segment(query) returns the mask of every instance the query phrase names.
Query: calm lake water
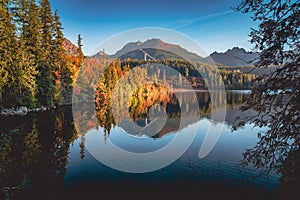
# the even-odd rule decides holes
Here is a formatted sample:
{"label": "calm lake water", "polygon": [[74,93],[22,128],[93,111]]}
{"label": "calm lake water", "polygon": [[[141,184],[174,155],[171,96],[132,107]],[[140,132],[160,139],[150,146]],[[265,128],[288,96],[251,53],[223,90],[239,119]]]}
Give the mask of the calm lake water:
{"label": "calm lake water", "polygon": [[[245,167],[241,165],[242,156],[246,149],[253,148],[258,141],[257,133],[264,129],[254,128],[252,124],[247,124],[236,131],[232,131],[232,126],[237,123],[236,117],[243,115],[238,110],[247,95],[246,91],[227,91],[227,113],[225,122],[212,121],[211,117],[208,93],[199,92],[198,96],[201,119],[178,129],[179,110],[171,100],[166,106],[168,121],[163,129],[156,135],[150,137],[127,132],[126,128],[111,124],[108,118],[100,127],[86,121],[89,126],[85,128],[86,132],[83,134],[76,131],[73,118],[72,107],[64,107],[54,110],[38,113],[32,113],[23,117],[10,117],[0,118],[1,142],[1,199],[8,197],[12,199],[230,199],[285,199],[288,190],[281,185],[282,174],[272,171],[263,174],[261,169],[256,169],[250,166]],[[121,148],[135,153],[150,152],[163,147],[167,144],[178,134],[185,134],[193,130],[198,127],[195,139],[186,152],[177,160],[167,167],[153,172],[137,174],[121,172],[104,165],[94,157],[86,147],[91,146],[104,145],[108,140]],[[211,152],[205,158],[199,159],[198,154],[207,129],[210,125],[214,126],[224,124],[220,138]],[[135,122],[144,127],[147,116],[141,116]],[[126,158],[113,161],[118,164],[126,163]],[[183,99],[187,94],[182,92]],[[191,114],[197,111],[191,110]]]}

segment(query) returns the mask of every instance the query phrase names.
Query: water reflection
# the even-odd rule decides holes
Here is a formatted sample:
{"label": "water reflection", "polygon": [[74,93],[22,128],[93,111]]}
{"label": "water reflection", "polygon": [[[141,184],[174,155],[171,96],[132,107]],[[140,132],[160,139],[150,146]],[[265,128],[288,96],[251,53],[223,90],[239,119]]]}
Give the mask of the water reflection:
{"label": "water reflection", "polygon": [[[76,113],[75,120],[81,121],[85,126],[80,127],[86,134],[78,134],[74,126],[71,107],[67,107],[42,113],[33,113],[25,117],[17,117],[1,118],[0,128],[1,132],[1,173],[1,195],[0,199],[46,199],[87,198],[96,195],[103,198],[112,199],[120,198],[120,195],[129,196],[133,199],[144,198],[155,198],[160,199],[164,197],[196,199],[203,198],[217,198],[220,194],[225,198],[254,198],[271,199],[291,197],[297,193],[300,178],[299,167],[300,155],[298,149],[287,155],[276,154],[273,159],[280,158],[275,172],[273,169],[267,174],[261,174],[251,166],[246,168],[241,166],[239,162],[246,149],[251,149],[260,142],[256,135],[259,129],[252,129],[252,125],[247,125],[241,130],[231,133],[231,127],[237,123],[236,117],[241,115],[238,109],[247,94],[232,92],[227,92],[227,114],[225,122],[226,126],[218,144],[207,158],[199,160],[196,153],[204,136],[202,132],[206,130],[209,123],[221,123],[210,119],[211,114],[210,97],[208,93],[202,92],[197,93],[197,102],[190,101],[188,93],[184,92],[176,98],[171,96],[167,103],[157,103],[166,109],[167,121],[160,131],[155,135],[148,137],[133,137],[129,134],[124,134],[125,127],[119,127],[118,122],[109,112],[109,107],[103,107],[102,111],[106,114],[98,114],[92,119],[88,117],[90,113]],[[91,132],[102,133],[120,147],[135,152],[145,152],[160,148],[166,144],[179,132],[188,131],[194,123],[200,126],[200,131],[193,145],[180,159],[168,167],[152,173],[136,175],[119,172],[107,167],[95,160],[85,148],[86,143],[93,140]],[[191,115],[196,112],[201,112],[201,120],[188,124],[179,130],[180,108],[178,98],[182,98],[182,102],[187,103],[182,109],[189,109],[189,103],[199,103],[200,111],[188,110]],[[134,120],[142,126],[146,126],[151,120],[148,115],[148,107],[140,114],[136,115]],[[251,159],[272,159],[271,154],[266,154],[266,158],[262,154]],[[284,148],[284,146],[278,144],[278,148]],[[148,188],[152,188],[150,194]],[[215,190],[219,191],[217,195]]]}
{"label": "water reflection", "polygon": [[[79,125],[78,128],[80,133],[85,133],[89,130],[97,127],[98,125],[104,129],[105,134],[109,135],[111,130],[115,126],[120,125],[120,121],[125,120],[129,118],[132,119],[141,126],[146,126],[151,122],[150,115],[150,110],[153,105],[155,106],[160,105],[157,109],[165,109],[167,120],[165,125],[162,130],[152,137],[160,137],[171,132],[178,131],[178,126],[183,113],[192,120],[187,120],[187,124],[182,125],[185,127],[199,120],[196,116],[200,115],[202,117],[210,118],[212,109],[211,98],[217,100],[219,105],[221,105],[227,101],[227,108],[229,112],[226,117],[225,122],[231,126],[238,122],[235,117],[241,114],[238,109],[246,95],[242,93],[228,92],[227,95],[227,99],[223,99],[221,94],[217,92],[213,92],[210,94],[207,92],[197,92],[195,99],[193,93],[187,92],[177,93],[176,96],[171,93],[166,92],[164,93],[160,92],[159,95],[154,98],[151,96],[147,98],[143,97],[138,98],[134,93],[129,105],[129,110],[130,116],[118,115],[122,117],[117,118],[113,115],[112,106],[112,101],[106,101],[106,104],[101,103],[97,104],[96,109],[97,109],[96,116],[89,112],[89,108],[93,102],[83,102],[80,109],[75,109],[76,111],[74,115],[76,121]],[[121,127],[131,133],[130,129],[126,129],[126,127]],[[199,110],[189,109],[199,107]],[[219,108],[215,108],[217,114]],[[218,121],[218,117],[216,122],[222,122],[222,120]],[[152,99],[150,104],[148,99]],[[123,112],[118,110],[118,114]]]}
{"label": "water reflection", "polygon": [[78,138],[74,128],[72,114],[70,108],[64,108],[59,110],[42,113],[34,114],[24,117],[17,117],[1,118],[1,199],[54,199],[57,191],[63,185],[70,145]]}

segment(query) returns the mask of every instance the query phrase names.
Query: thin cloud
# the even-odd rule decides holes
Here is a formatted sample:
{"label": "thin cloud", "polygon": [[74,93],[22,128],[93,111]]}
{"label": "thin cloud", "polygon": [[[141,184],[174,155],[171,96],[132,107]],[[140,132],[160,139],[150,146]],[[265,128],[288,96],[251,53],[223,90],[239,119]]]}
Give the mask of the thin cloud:
{"label": "thin cloud", "polygon": [[179,20],[177,22],[178,25],[174,28],[172,28],[176,30],[180,29],[190,26],[197,22],[208,19],[221,16],[226,15],[227,15],[234,12],[234,10],[228,10],[226,11],[220,12],[208,15],[198,17],[189,19],[185,19]]}

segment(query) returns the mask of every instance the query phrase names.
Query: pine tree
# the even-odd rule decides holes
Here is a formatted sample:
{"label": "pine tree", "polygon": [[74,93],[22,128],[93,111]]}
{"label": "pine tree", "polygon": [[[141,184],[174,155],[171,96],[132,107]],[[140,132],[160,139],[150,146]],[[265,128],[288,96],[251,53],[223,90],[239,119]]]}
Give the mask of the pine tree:
{"label": "pine tree", "polygon": [[62,31],[63,29],[61,21],[60,23],[60,18],[56,9],[53,16],[53,21],[54,37],[54,43],[55,47],[57,50],[57,52],[61,54],[64,53],[63,45],[64,37]]}
{"label": "pine tree", "polygon": [[[72,69],[72,59],[66,59],[63,45],[64,37],[62,31],[62,25],[56,11],[52,16],[49,0],[41,0],[38,7],[35,0],[4,0],[0,2],[0,63],[1,67],[0,72],[1,77],[0,82],[0,108],[3,101],[3,107],[16,107],[24,105],[32,107],[36,106],[36,103],[47,107],[51,107],[71,97],[73,80],[74,73]],[[84,54],[80,54],[82,58]]]}
{"label": "pine tree", "polygon": [[[32,73],[29,72],[29,75],[31,75],[31,80],[32,84],[35,84],[35,90],[34,92],[35,96],[30,103],[36,105],[37,101],[36,97],[37,97],[38,86],[37,82],[38,72],[38,66],[42,59],[42,55],[41,40],[42,36],[41,31],[41,23],[39,19],[39,14],[40,8],[36,5],[35,0],[27,0],[27,4],[23,3],[23,7],[25,4],[27,8],[21,10],[25,10],[25,14],[24,21],[22,25],[21,40],[24,43],[20,46],[23,46],[25,48],[23,50],[27,52],[30,56],[32,60],[31,63],[32,63],[30,69]],[[33,92],[32,90],[30,94]]]}
{"label": "pine tree", "polygon": [[36,53],[38,46],[39,42],[39,38],[35,39],[39,34],[40,36],[38,27],[39,23],[36,21],[38,20],[37,16],[33,16],[37,9],[34,0],[30,1],[22,0],[20,6],[17,10],[19,10],[18,17],[19,15],[19,34],[20,34],[18,43],[17,58],[16,63],[17,67],[20,71],[19,76],[15,78],[18,80],[19,92],[19,98],[20,105],[26,105],[30,107],[34,107],[36,103],[35,95],[36,91],[37,60]]}
{"label": "pine tree", "polygon": [[26,17],[28,14],[28,8],[26,0],[20,1],[14,1],[10,4],[10,8],[13,21],[15,24],[17,32],[14,44],[15,43],[14,49],[10,50],[13,54],[11,58],[13,62],[11,66],[11,72],[9,75],[12,79],[9,87],[5,91],[7,106],[26,106],[33,107],[35,103],[35,91],[36,87],[35,80],[36,70],[32,54],[27,50],[27,46],[25,42],[25,38],[23,36],[24,28],[29,22],[26,21]]}
{"label": "pine tree", "polygon": [[53,16],[53,23],[52,27],[53,33],[53,45],[52,49],[54,50],[53,53],[54,57],[53,58],[56,71],[56,75],[55,94],[54,99],[57,104],[61,104],[64,100],[62,95],[63,91],[62,78],[63,77],[62,70],[63,67],[66,67],[64,60],[64,56],[63,41],[64,40],[62,30],[63,29],[58,15],[58,11],[56,10]]}
{"label": "pine tree", "polygon": [[36,5],[35,0],[28,0],[28,12],[25,18],[25,23],[23,24],[22,33],[22,38],[25,42],[25,44],[29,53],[33,55],[35,60],[35,64],[37,65],[42,56],[41,47],[41,38],[42,36],[40,31],[41,29],[41,23],[38,17],[39,15],[39,10],[40,8]]}
{"label": "pine tree", "polygon": [[22,9],[26,7],[26,1],[24,0],[10,0],[9,3],[9,11],[11,15],[11,19],[12,19],[14,26],[15,24],[17,36],[19,36],[22,28],[22,23],[24,19],[25,15],[25,9]]}
{"label": "pine tree", "polygon": [[17,59],[15,63],[19,71],[18,77],[16,77],[16,78],[18,85],[17,89],[18,89],[15,93],[15,97],[19,99],[16,100],[16,104],[21,106],[26,105],[24,106],[34,107],[36,103],[35,95],[36,89],[36,77],[37,73],[36,66],[34,60],[34,56],[27,51],[28,46],[25,45],[25,41],[24,40],[20,40],[18,45],[17,54]]}
{"label": "pine tree", "polygon": [[16,26],[12,23],[13,19],[12,14],[11,16],[10,11],[9,0],[4,0],[6,1],[1,1],[0,12],[0,52],[1,76],[3,76],[0,81],[1,91],[1,95],[3,99],[3,106],[8,107],[16,103],[16,100],[18,95],[14,95],[17,85],[18,87],[18,82],[17,78],[19,77],[20,73],[19,69],[18,69],[16,64],[17,52],[17,48],[16,50],[17,45]]}
{"label": "pine tree", "polygon": [[0,2],[0,56],[0,76],[1,74],[0,83],[0,108],[2,105],[3,99],[2,101],[3,91],[4,87],[9,83],[9,67],[10,69],[12,63],[11,56],[11,51],[13,47],[15,38],[14,34],[14,30],[15,28],[11,22],[11,17],[9,12],[8,7],[9,0],[5,0]]}
{"label": "pine tree", "polygon": [[52,28],[53,22],[53,18],[51,9],[50,4],[48,0],[42,0],[40,4],[41,4],[40,15],[39,15],[42,27],[41,32],[42,34],[41,41],[42,57],[38,64],[38,70],[39,72],[37,78],[38,89],[37,93],[37,97],[40,104],[44,106],[51,107],[55,106],[55,85],[56,81],[55,72],[56,71],[54,61],[53,48],[52,50],[53,42],[52,38],[53,36]]}
{"label": "pine tree", "polygon": [[62,31],[63,29],[59,16],[57,11],[55,11],[53,19],[54,23],[53,22],[54,34],[54,48],[56,51],[55,55],[58,71],[58,76],[57,85],[58,93],[60,97],[60,103],[71,103],[72,99],[73,80],[72,78],[74,75],[74,71],[71,69],[73,68],[72,63],[70,59],[66,57],[66,53],[63,46],[64,38]]}

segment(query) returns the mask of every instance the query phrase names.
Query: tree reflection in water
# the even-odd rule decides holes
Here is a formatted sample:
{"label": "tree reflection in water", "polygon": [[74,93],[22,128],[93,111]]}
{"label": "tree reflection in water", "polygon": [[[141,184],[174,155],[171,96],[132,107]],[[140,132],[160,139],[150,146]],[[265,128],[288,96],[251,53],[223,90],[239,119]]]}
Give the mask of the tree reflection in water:
{"label": "tree reflection in water", "polygon": [[[70,146],[79,138],[81,139],[79,144],[81,149],[79,156],[84,160],[86,152],[84,146],[85,135],[78,134],[75,130],[71,107],[67,107],[59,109],[40,113],[32,113],[25,117],[1,118],[1,199],[8,197],[12,199],[56,199],[60,196],[67,198],[91,197],[98,194],[99,186],[108,192],[102,192],[103,197],[116,198],[118,194],[126,194],[130,196],[135,193],[137,198],[148,199],[144,195],[149,180],[144,182],[144,188],[139,187],[140,182],[133,182],[129,184],[121,181],[117,183],[112,181],[85,185],[83,182],[77,189],[77,186],[64,190],[64,179]],[[208,171],[196,165],[193,159],[183,167],[186,171],[179,170],[175,181],[156,183],[158,189],[152,192],[149,197],[158,198],[164,196],[173,196],[173,199],[184,197],[191,198],[209,197],[213,198],[217,195],[213,192],[216,187],[220,188],[218,195],[222,194],[224,197],[243,198],[256,196],[264,199],[268,197],[277,198],[291,198],[298,192],[299,180],[300,152],[295,150],[281,155],[282,151],[264,152],[272,146],[260,146],[259,142],[255,148],[259,148],[263,154],[257,154],[252,160],[258,159],[266,164],[258,169],[267,168],[281,174],[280,185],[275,193],[266,195],[263,189],[251,188],[248,184],[240,182],[224,182],[221,165]],[[200,111],[189,110],[191,115],[195,112],[200,112],[203,118],[210,118],[211,111],[209,94],[205,92],[197,92],[197,101],[193,102],[190,101],[188,92],[183,92],[176,97],[171,96],[163,101],[156,101],[154,97],[151,102],[162,105],[166,110],[167,120],[162,130],[152,137],[159,138],[178,130],[178,126],[173,125],[180,119],[180,108],[178,99],[181,98],[183,103],[188,104],[181,109],[189,109],[188,103],[199,103]],[[101,112],[94,118],[90,118],[88,113],[78,113],[74,116],[82,123],[81,130],[90,130],[99,126],[104,129],[109,137],[111,129],[118,124],[111,113],[109,102],[98,108]],[[237,123],[235,116],[241,114],[238,110],[246,94],[227,92],[228,110],[233,110],[237,113],[227,112],[226,121],[227,125],[232,126]],[[131,109],[130,117],[139,123],[147,118],[150,104],[146,104],[147,98],[142,95],[134,95],[134,98],[142,97],[134,100],[136,102],[128,105],[139,105]],[[286,149],[286,144],[275,142],[277,138],[270,138],[270,143],[276,149]],[[207,173],[215,174],[215,180],[205,178]],[[112,185],[121,191],[117,194],[111,190]],[[137,187],[140,191],[133,191],[129,185]],[[174,192],[174,188],[184,194],[183,196]],[[241,172],[239,177],[247,176]],[[201,182],[197,179],[202,176]],[[106,113],[104,118],[101,113]]]}
{"label": "tree reflection in water", "polygon": [[54,199],[59,187],[63,185],[70,144],[78,137],[74,128],[72,114],[70,107],[61,109],[37,114],[31,114],[25,117],[7,118],[1,119],[1,195],[0,199]]}

